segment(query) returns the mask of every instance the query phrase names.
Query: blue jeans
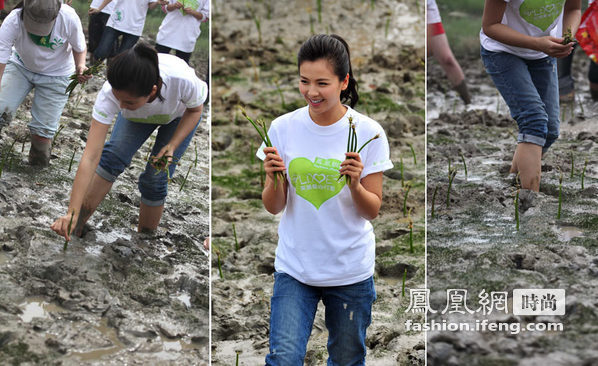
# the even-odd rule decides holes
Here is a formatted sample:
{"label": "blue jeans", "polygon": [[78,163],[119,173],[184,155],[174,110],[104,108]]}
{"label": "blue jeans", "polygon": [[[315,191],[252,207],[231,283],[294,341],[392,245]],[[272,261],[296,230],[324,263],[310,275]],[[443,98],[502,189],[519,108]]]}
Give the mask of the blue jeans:
{"label": "blue jeans", "polygon": [[57,129],[61,115],[68,98],[65,90],[70,81],[68,76],[49,76],[32,72],[17,64],[8,61],[3,75],[0,90],[0,128],[5,127],[14,117],[17,109],[31,90],[35,89],[31,111],[32,119],[28,126],[31,134],[49,138],[53,137]]}
{"label": "blue jeans", "polygon": [[557,68],[555,59],[550,57],[534,60],[527,60],[506,52],[492,52],[481,47],[481,57],[487,72],[490,76],[502,96],[509,107],[511,115],[517,122],[519,129],[518,142],[527,142],[542,146],[543,153],[555,142],[559,135],[559,98]]}
{"label": "blue jeans", "polygon": [[[120,31],[106,25],[99,43],[93,54],[95,58],[100,60],[115,56],[120,53],[133,47],[137,43],[139,36]],[[122,36],[122,40],[119,46],[118,43],[118,36]]]}
{"label": "blue jeans", "polygon": [[[105,145],[96,172],[100,176],[110,182],[114,182],[117,178],[130,164],[134,155],[157,127],[158,131],[151,155],[156,155],[171,139],[181,119],[177,118],[167,124],[160,125],[132,122],[126,119],[119,113],[109,140]],[[163,171],[157,174],[155,169],[148,162],[144,171],[139,178],[138,187],[141,194],[141,202],[149,206],[160,206],[164,204],[167,195],[168,183],[167,173]],[[198,125],[189,133],[174,152],[173,162],[178,162],[188,146]],[[169,164],[170,177],[174,175],[176,164]]]}
{"label": "blue jeans", "polygon": [[337,366],[365,365],[366,348],[365,343],[366,330],[371,322],[371,308],[376,296],[373,277],[358,283],[346,286],[324,287],[316,287],[307,285],[282,272],[274,272],[275,279],[273,295],[271,301],[270,338],[270,352],[266,358],[266,365],[277,366],[303,366],[306,348],[311,331],[318,304],[321,298],[325,306],[325,321],[329,334],[327,347],[329,354],[327,366]]}

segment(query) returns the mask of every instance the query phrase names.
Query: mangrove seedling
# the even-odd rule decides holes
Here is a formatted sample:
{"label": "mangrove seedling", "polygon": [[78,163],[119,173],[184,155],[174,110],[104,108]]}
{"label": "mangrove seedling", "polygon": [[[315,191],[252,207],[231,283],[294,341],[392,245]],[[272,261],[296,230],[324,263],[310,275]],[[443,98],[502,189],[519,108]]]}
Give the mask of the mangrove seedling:
{"label": "mangrove seedling", "polygon": [[194,146],[195,157],[194,160],[193,165],[196,169],[197,167],[198,158],[197,141],[195,141]]}
{"label": "mangrove seedling", "polygon": [[583,191],[584,187],[584,182],[585,174],[587,166],[588,161],[586,157],[583,169],[581,175],[581,188]]}
{"label": "mangrove seedling", "polygon": [[[73,73],[69,78],[71,80],[70,84],[66,87],[65,94],[68,94],[69,98],[71,97],[72,93],[76,87],[76,86],[80,84],[77,73]],[[103,60],[97,62],[93,65],[83,72],[83,75],[96,75],[100,73],[103,67]]]}
{"label": "mangrove seedling", "polygon": [[[255,122],[251,119],[243,108],[239,107],[243,116],[249,121],[258,133],[266,147],[272,147],[271,141],[268,135],[266,125],[264,121],[259,119]],[[285,178],[282,172],[279,171],[274,173],[274,188],[276,189],[278,185],[278,178],[280,178],[280,183],[284,185],[284,180]]]}
{"label": "mangrove seedling", "polygon": [[408,216],[409,222],[408,226],[409,230],[409,239],[410,253],[414,253],[413,240],[413,221],[411,217],[411,213],[412,209],[411,207],[409,210]]}
{"label": "mangrove seedling", "polygon": [[320,24],[322,21],[321,15],[322,11],[322,2],[321,0],[317,0],[316,3],[317,3],[317,7],[318,21]]}
{"label": "mangrove seedling", "polygon": [[[73,219],[75,212],[75,210],[73,210],[71,214],[71,216],[67,230],[67,232],[70,236],[72,225]],[[63,247],[63,251],[66,251],[68,246],[69,240],[65,240],[64,246]]]}
{"label": "mangrove seedling", "polygon": [[519,226],[520,222],[519,215],[519,189],[517,189],[516,192],[514,202],[515,212],[516,230],[519,231]]}
{"label": "mangrove seedling", "polygon": [[563,36],[563,40],[562,44],[565,45],[576,41],[573,35],[570,27],[568,27],[566,32],[564,32]]}
{"label": "mangrove seedling", "polygon": [[65,127],[67,125],[63,124],[60,124],[55,134],[52,139],[50,150],[50,154],[53,150],[53,148],[57,139],[61,132]]}
{"label": "mangrove seedling", "polygon": [[173,159],[174,157],[170,155],[164,155],[159,158],[155,156],[150,156],[150,164],[156,171],[155,173],[156,175],[162,172],[166,173],[169,183],[171,179],[169,167],[171,165],[178,165],[178,163],[173,160],[169,162],[169,158]]}
{"label": "mangrove seedling", "polygon": [[405,288],[407,273],[407,268],[405,268],[404,271],[402,282],[402,297],[405,297]]}
{"label": "mangrove seedling", "polygon": [[411,187],[411,183],[409,181],[407,184],[407,188],[404,196],[403,207],[403,212],[405,218],[407,215],[407,200],[409,192]]}
{"label": "mangrove seedling", "polygon": [[413,158],[414,165],[416,166],[417,164],[416,154],[414,150],[413,145],[409,143],[408,145],[411,151]]}
{"label": "mangrove seedling", "polygon": [[570,178],[573,178],[574,176],[574,156],[573,152],[570,152],[571,163],[571,167]]}
{"label": "mangrove seedling", "polygon": [[286,110],[286,104],[284,98],[284,96],[280,87],[280,83],[277,77],[272,80],[276,87],[276,89],[280,97],[281,101],[281,106],[283,110]]}
{"label": "mangrove seedling", "polygon": [[[348,118],[349,122],[349,132],[347,142],[347,152],[357,152],[358,154],[372,141],[379,138],[381,136],[378,134],[368,140],[358,149],[357,148],[358,145],[355,124],[353,123],[353,119],[350,115]],[[349,175],[345,175],[346,182],[347,186],[351,184],[351,179]],[[342,177],[339,173],[338,181]]]}
{"label": "mangrove seedling", "polygon": [[232,226],[233,233],[235,244],[235,251],[239,251],[239,244],[238,242],[236,230],[235,224],[233,221]]}
{"label": "mangrove seedling", "polygon": [[314,20],[311,14],[310,14],[309,18],[310,24],[310,34],[314,35],[315,34],[314,21]]}
{"label": "mangrove seedling", "polygon": [[465,158],[462,152],[460,150],[460,156],[463,164],[465,176],[465,180],[467,181],[468,177],[468,172]]}
{"label": "mangrove seedling", "polygon": [[219,273],[219,277],[222,279],[224,279],[223,272],[222,274],[221,261],[220,252],[217,248],[215,251],[215,252],[217,256],[217,265]]}
{"label": "mangrove seedling", "polygon": [[76,147],[74,150],[73,148],[73,152],[69,163],[68,173],[70,173],[71,172],[74,159],[76,151],[77,151]]}
{"label": "mangrove seedling", "polygon": [[390,24],[390,20],[391,20],[390,16],[387,16],[385,24],[385,38],[389,37],[388,36],[388,33]]}
{"label": "mangrove seedling", "polygon": [[457,169],[455,168],[454,168],[449,171],[449,180],[447,192],[447,210],[450,206],[450,194],[453,181],[453,180],[457,173]]}
{"label": "mangrove seedling", "polygon": [[434,219],[435,217],[435,201],[438,189],[438,186],[436,186],[434,190],[433,197],[432,196],[431,211],[431,218]]}
{"label": "mangrove seedling", "polygon": [[236,360],[235,365],[238,366],[239,366],[239,354],[237,351],[236,356]]}
{"label": "mangrove seedling", "polygon": [[182,183],[181,184],[179,191],[180,193],[183,190],[186,184],[188,177],[193,166],[193,164],[191,164],[188,169],[185,175]]}
{"label": "mangrove seedling", "polygon": [[562,199],[562,189],[563,175],[562,171],[560,171],[559,182],[559,189],[558,204],[557,219],[560,219],[561,217]]}

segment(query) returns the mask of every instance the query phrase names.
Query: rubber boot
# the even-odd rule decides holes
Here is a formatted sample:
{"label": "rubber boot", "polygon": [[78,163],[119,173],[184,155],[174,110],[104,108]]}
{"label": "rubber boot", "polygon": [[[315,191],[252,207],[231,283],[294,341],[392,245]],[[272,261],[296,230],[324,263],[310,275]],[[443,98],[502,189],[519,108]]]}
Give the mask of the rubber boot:
{"label": "rubber boot", "polygon": [[45,167],[49,165],[51,149],[51,139],[43,137],[36,135],[31,135],[31,148],[29,154],[29,164],[34,166],[38,166]]}
{"label": "rubber boot", "polygon": [[454,87],[454,90],[457,91],[461,98],[465,104],[470,104],[471,102],[471,97],[469,93],[467,85],[463,79],[459,84]]}

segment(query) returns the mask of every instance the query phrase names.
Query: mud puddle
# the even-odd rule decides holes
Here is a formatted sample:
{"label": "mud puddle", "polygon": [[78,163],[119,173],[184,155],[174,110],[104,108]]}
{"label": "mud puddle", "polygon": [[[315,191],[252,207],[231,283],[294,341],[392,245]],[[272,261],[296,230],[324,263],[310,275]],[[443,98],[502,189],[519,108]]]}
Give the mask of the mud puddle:
{"label": "mud puddle", "polygon": [[[543,159],[541,187],[532,207],[525,212],[519,212],[519,229],[517,225],[514,200],[516,189],[514,180],[508,173],[516,141],[517,127],[477,57],[460,59],[473,95],[473,104],[465,107],[447,84],[439,66],[433,62],[428,64],[428,201],[438,186],[434,220],[428,216],[428,286],[431,291],[432,309],[444,309],[447,302],[447,289],[467,289],[470,308],[478,308],[480,291],[507,291],[511,302],[513,288],[557,288],[566,290],[567,311],[564,317],[552,317],[550,321],[563,322],[564,332],[522,332],[518,333],[462,331],[454,332],[429,332],[428,337],[428,364],[433,365],[458,364],[494,364],[517,365],[552,364],[595,364],[598,354],[592,345],[598,334],[598,328],[587,325],[598,313],[594,297],[598,290],[597,269],[598,249],[598,122],[597,106],[589,98],[585,73],[588,65],[585,59],[576,55],[574,71],[578,94],[574,103],[562,104],[561,136]],[[511,305],[503,320],[512,323],[548,322],[541,317],[513,316]],[[448,158],[457,169],[447,207],[448,175]],[[437,321],[452,318],[449,314],[442,315],[438,313],[428,317]],[[464,318],[469,321],[484,319],[480,312]],[[468,174],[466,180],[461,155],[465,158]],[[559,218],[559,189],[561,193],[561,210]]]}

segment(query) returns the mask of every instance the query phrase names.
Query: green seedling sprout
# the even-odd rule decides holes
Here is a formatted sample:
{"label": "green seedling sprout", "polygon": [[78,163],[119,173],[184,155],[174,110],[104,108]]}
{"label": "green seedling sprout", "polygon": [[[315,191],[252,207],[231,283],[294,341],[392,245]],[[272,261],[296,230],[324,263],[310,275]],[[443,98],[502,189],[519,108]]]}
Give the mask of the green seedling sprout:
{"label": "green seedling sprout", "polygon": [[409,230],[409,240],[410,252],[413,253],[414,253],[413,241],[413,221],[411,217],[411,213],[412,209],[411,207],[409,210],[408,216],[409,222],[408,226]]}
{"label": "green seedling sprout", "polygon": [[261,22],[260,20],[254,12],[253,17],[254,23],[255,23],[258,34],[258,43],[261,44],[262,44],[262,37],[261,26]]}
{"label": "green seedling sprout", "polygon": [[520,222],[519,213],[519,194],[520,190],[518,189],[517,188],[514,201],[515,215],[516,226],[516,230],[519,231]]}
{"label": "green seedling sprout", "polygon": [[[371,142],[376,139],[377,139],[381,136],[378,134],[368,140],[358,149],[357,148],[358,144],[356,132],[356,127],[353,121],[353,116],[348,116],[349,124],[349,132],[347,142],[347,152],[355,152],[358,154]],[[347,173],[345,176],[347,186],[351,184],[351,178]],[[339,174],[338,180],[340,180],[343,174]]]}
{"label": "green seedling sprout", "polygon": [[[272,147],[272,144],[267,132],[266,123],[262,120],[253,121],[253,119],[249,117],[243,107],[239,107],[243,116],[249,121],[258,133],[266,147]],[[284,185],[284,176],[283,172],[277,171],[274,175],[274,189],[276,190],[278,183],[278,178],[280,178],[280,183]]]}
{"label": "green seedling sprout", "polygon": [[194,143],[194,148],[195,156],[193,164],[194,167],[197,168],[198,157],[197,142]]}
{"label": "green seedling sprout", "polygon": [[417,164],[416,154],[412,144],[408,144],[409,147],[411,151],[413,158],[414,166],[418,165]]}
{"label": "green seedling sprout", "polygon": [[573,178],[574,176],[574,156],[573,152],[570,152],[571,163],[571,167],[570,178]]}
{"label": "green seedling sprout", "polygon": [[254,82],[258,82],[259,80],[259,70],[256,63],[255,62],[254,58],[250,56],[249,59],[252,66],[254,72],[253,79]]}
{"label": "green seedling sprout", "polygon": [[448,161],[448,176],[450,180],[450,176],[452,171],[451,161],[450,157],[447,157]]}
{"label": "green seedling sprout", "polygon": [[571,27],[568,27],[566,32],[564,32],[563,36],[563,40],[562,44],[565,45],[570,44],[568,43],[574,42],[576,41],[573,35],[572,34]]}
{"label": "green seedling sprout", "polygon": [[[73,73],[69,78],[71,81],[69,85],[67,87],[64,94],[68,94],[69,98],[71,97],[72,93],[76,87],[76,86],[80,84],[77,73]],[[103,60],[97,62],[93,65],[83,72],[83,75],[96,75],[100,73],[103,67]]]}
{"label": "green seedling sprout", "polygon": [[76,147],[74,150],[73,148],[73,152],[69,163],[68,173],[70,173],[71,172],[74,159],[76,151],[77,151]]}
{"label": "green seedling sprout", "polygon": [[438,189],[438,186],[436,186],[434,190],[433,197],[432,196],[431,213],[431,218],[434,219],[435,217],[435,201]]}
{"label": "green seedling sprout", "polygon": [[468,174],[466,162],[465,158],[462,152],[460,150],[460,156],[463,164],[465,176],[465,177],[466,182],[468,178]]}
{"label": "green seedling sprout", "polygon": [[403,187],[405,186],[404,177],[404,165],[402,156],[400,156],[400,170],[401,186]]}
{"label": "green seedling sprout", "polygon": [[60,124],[53,138],[52,139],[51,145],[50,152],[51,153],[54,147],[56,141],[61,132],[65,127],[67,125],[63,124]]}
{"label": "green seedling sprout", "polygon": [[233,233],[235,244],[235,251],[239,251],[239,244],[238,242],[236,230],[235,224],[233,221],[232,226]]}
{"label": "green seedling sprout", "polygon": [[217,256],[217,265],[219,273],[219,277],[222,279],[224,279],[224,278],[221,266],[221,261],[220,252],[217,248],[215,251],[215,252]]}
{"label": "green seedling sprout", "polygon": [[318,0],[316,1],[317,5],[318,23],[321,23],[322,21],[322,16],[321,18],[322,10],[322,1],[320,0]]}
{"label": "green seedling sprout", "polygon": [[407,274],[407,270],[405,267],[402,282],[402,297],[405,297],[405,287]]}
{"label": "green seedling sprout", "polygon": [[560,173],[559,180],[559,189],[558,204],[557,219],[559,219],[561,218],[562,200],[562,187],[563,177],[563,173],[559,168]]}
{"label": "green seedling sprout", "polygon": [[280,83],[277,77],[272,80],[276,87],[276,89],[280,97],[281,101],[281,106],[283,110],[286,110],[286,104],[284,98],[284,96],[280,87]]}
{"label": "green seedling sprout", "polygon": [[159,158],[155,156],[150,156],[150,165],[156,170],[155,175],[156,175],[162,172],[166,173],[169,183],[171,179],[169,167],[171,165],[178,165],[178,163],[173,160],[169,162],[169,158],[175,158],[170,155],[164,155]]}
{"label": "green seedling sprout", "polygon": [[314,35],[315,34],[314,21],[314,20],[311,14],[310,14],[309,18],[310,24],[310,34]]}
{"label": "green seedling sprout", "polygon": [[455,177],[457,173],[457,169],[455,168],[454,168],[450,170],[449,175],[449,182],[447,192],[447,210],[450,206],[450,193],[454,177]]}
{"label": "green seedling sprout", "polygon": [[[67,230],[67,234],[70,235],[72,226],[73,218],[75,214],[75,210],[73,210],[71,214],[71,216]],[[63,251],[66,251],[68,246],[69,240],[65,240],[63,247]]]}
{"label": "green seedling sprout", "polygon": [[236,356],[236,360],[235,365],[238,366],[239,366],[239,354],[237,351]]}
{"label": "green seedling sprout", "polygon": [[408,182],[407,187],[407,189],[404,196],[403,207],[403,212],[405,218],[407,215],[407,200],[411,186],[410,182]]}
{"label": "green seedling sprout", "polygon": [[182,181],[179,191],[180,193],[184,188],[188,179],[188,177],[192,168],[193,168],[193,164],[191,164],[188,169],[184,177],[183,182]]}
{"label": "green seedling sprout", "polygon": [[390,16],[387,16],[385,24],[385,38],[387,38],[388,37],[388,33],[390,24]]}
{"label": "green seedling sprout", "polygon": [[586,157],[583,169],[581,175],[581,188],[583,191],[584,187],[584,182],[585,174],[587,166],[588,161]]}

